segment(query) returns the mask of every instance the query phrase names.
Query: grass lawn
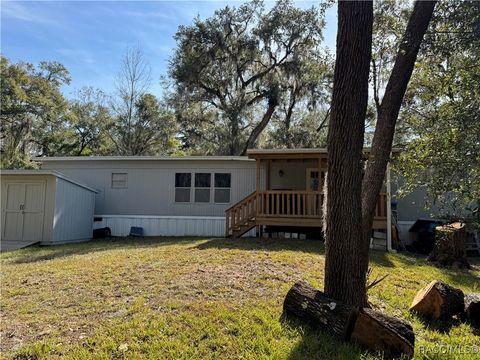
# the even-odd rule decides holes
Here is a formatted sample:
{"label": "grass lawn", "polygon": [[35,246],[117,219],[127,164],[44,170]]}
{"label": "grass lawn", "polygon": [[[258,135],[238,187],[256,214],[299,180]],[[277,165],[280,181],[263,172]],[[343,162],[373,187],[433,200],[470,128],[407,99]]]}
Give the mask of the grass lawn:
{"label": "grass lawn", "polygon": [[[292,240],[167,238],[116,240],[50,247],[33,247],[1,255],[1,358],[32,359],[54,358],[93,359],[324,359],[381,359],[358,347],[338,342],[325,334],[281,319],[283,299],[294,281],[302,279],[322,288],[324,263],[323,246],[319,241]],[[417,290],[434,279],[440,279],[467,292],[480,292],[480,268],[478,259],[472,271],[441,270],[428,265],[423,257],[373,252],[370,261],[376,275],[390,274],[386,279],[370,291],[370,300],[386,313],[404,318],[411,322],[416,334],[416,359],[473,359],[479,357],[447,350],[447,354],[422,354],[420,349],[442,344],[469,350],[467,346],[480,346],[480,330],[459,322],[451,324],[425,323],[408,312],[408,307]]]}

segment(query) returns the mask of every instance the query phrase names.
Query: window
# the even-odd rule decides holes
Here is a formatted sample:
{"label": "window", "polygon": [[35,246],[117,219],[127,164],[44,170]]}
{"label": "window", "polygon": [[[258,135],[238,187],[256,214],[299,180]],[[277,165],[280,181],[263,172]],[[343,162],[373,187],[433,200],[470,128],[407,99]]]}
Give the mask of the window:
{"label": "window", "polygon": [[195,173],[195,202],[200,203],[206,203],[210,202],[211,175],[210,173]]}
{"label": "window", "polygon": [[189,173],[176,173],[175,176],[175,202],[190,202],[191,184],[191,174]]}
{"label": "window", "polygon": [[112,173],[111,180],[111,188],[127,188],[127,173]]}
{"label": "window", "polygon": [[214,192],[214,203],[229,203],[230,201],[231,173],[215,173],[214,184],[215,187]]}
{"label": "window", "polygon": [[[180,203],[188,203],[192,201],[192,189],[193,191],[193,202],[198,203],[211,203],[213,198],[214,203],[230,203],[231,179],[231,173],[214,173],[212,182],[212,173],[175,173],[175,202]],[[213,187],[213,197],[211,193]]]}

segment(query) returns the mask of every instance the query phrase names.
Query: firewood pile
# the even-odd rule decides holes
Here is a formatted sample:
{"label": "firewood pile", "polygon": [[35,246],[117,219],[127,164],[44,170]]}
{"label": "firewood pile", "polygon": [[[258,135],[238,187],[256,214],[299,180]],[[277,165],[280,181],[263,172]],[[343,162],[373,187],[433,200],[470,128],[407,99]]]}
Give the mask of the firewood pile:
{"label": "firewood pile", "polygon": [[435,227],[435,244],[433,249],[428,258],[428,261],[432,262],[441,267],[452,267],[461,269],[465,268],[469,269],[470,265],[467,260],[466,255],[466,241],[467,235],[464,223],[456,222],[453,223]]}
{"label": "firewood pile", "polygon": [[288,315],[293,315],[309,323],[314,326],[332,334],[341,340],[354,342],[374,351],[379,351],[389,356],[397,356],[406,355],[413,358],[414,350],[414,334],[411,325],[403,320],[388,316],[379,311],[366,308],[359,309],[329,298],[322,292],[303,282],[298,282],[289,291],[284,302],[284,312]]}
{"label": "firewood pile", "polygon": [[459,289],[453,287],[441,281],[435,280],[429,284],[417,293],[410,307],[410,311],[414,312],[423,317],[428,319],[441,320],[449,320],[455,316],[461,319],[469,321],[476,326],[480,325],[480,294],[475,293],[466,295]]}
{"label": "firewood pile", "polygon": [[[284,302],[284,314],[288,316],[294,316],[342,340],[356,343],[372,351],[381,352],[387,357],[393,357],[402,356],[410,358],[414,355],[415,334],[411,325],[407,322],[401,319],[387,315],[374,309],[354,307],[328,297],[321,291],[304,282],[296,282],[288,292]],[[448,320],[455,316],[462,320],[469,321],[476,326],[480,325],[480,294],[470,294],[466,295],[460,290],[440,281],[435,280],[417,293],[409,310],[428,319]]]}

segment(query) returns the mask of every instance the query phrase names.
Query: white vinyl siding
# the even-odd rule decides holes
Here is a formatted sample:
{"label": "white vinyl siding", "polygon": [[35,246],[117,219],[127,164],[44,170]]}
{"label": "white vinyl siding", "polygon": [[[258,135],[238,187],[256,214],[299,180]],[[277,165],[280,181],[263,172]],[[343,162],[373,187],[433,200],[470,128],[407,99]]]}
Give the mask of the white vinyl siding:
{"label": "white vinyl siding", "polygon": [[[165,161],[161,160],[155,161],[97,161],[93,159],[84,161],[70,160],[44,163],[42,167],[57,170],[72,178],[89,185],[101,192],[96,197],[96,214],[128,215],[171,216],[206,216],[221,217],[225,216],[225,209],[241,200],[255,190],[255,161],[247,160],[203,161]],[[230,203],[214,203],[214,189],[211,189],[211,199],[209,203],[194,203],[194,173],[211,173],[213,178],[215,173],[231,173]],[[175,173],[186,173],[191,174],[191,187],[184,190],[190,198],[188,202],[175,202],[176,195],[175,178]],[[111,188],[111,173],[128,173],[128,189],[122,190]],[[212,186],[215,179],[211,178]]]}

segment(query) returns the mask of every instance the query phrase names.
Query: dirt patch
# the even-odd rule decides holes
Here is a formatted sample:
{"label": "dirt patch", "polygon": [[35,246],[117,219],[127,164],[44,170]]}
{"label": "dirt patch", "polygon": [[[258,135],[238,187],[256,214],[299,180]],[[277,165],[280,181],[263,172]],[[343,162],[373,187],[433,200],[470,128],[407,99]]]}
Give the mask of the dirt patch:
{"label": "dirt patch", "polygon": [[240,306],[248,300],[265,299],[279,296],[283,292],[282,285],[291,283],[301,278],[302,274],[300,270],[289,264],[282,264],[266,259],[251,261],[246,261],[239,258],[225,264],[200,266],[192,272],[175,279],[174,284],[168,287],[169,296],[172,296],[179,300],[200,300],[211,301],[229,299]]}

